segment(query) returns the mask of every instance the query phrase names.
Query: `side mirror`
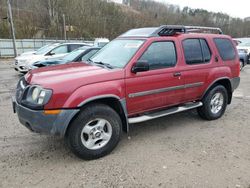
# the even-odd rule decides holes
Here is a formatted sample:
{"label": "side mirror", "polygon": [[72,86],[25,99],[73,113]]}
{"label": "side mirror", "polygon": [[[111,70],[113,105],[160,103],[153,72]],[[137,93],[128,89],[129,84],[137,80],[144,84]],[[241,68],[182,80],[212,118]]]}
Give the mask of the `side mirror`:
{"label": "side mirror", "polygon": [[55,55],[55,53],[53,52],[49,52],[45,55],[50,56]]}
{"label": "side mirror", "polygon": [[142,61],[137,61],[132,68],[131,72],[133,73],[142,72],[149,71],[149,65],[147,61],[144,61],[140,60]]}

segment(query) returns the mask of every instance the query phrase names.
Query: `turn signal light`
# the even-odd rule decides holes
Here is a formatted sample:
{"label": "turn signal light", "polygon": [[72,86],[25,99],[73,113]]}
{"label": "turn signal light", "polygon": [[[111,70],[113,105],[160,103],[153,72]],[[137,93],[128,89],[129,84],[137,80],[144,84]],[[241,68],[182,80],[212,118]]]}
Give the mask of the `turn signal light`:
{"label": "turn signal light", "polygon": [[49,115],[55,115],[60,114],[61,110],[44,110],[44,114]]}

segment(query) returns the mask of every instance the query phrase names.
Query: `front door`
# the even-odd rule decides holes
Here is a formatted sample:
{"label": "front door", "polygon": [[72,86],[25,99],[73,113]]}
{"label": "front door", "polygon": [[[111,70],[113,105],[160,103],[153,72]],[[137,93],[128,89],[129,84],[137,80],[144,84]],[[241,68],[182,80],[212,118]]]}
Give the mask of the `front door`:
{"label": "front door", "polygon": [[142,60],[148,62],[150,70],[145,72],[132,73],[131,71],[127,72],[125,81],[126,87],[126,95],[128,114],[131,115],[140,113],[177,104],[183,100],[184,94],[184,81],[181,75],[181,66],[178,66],[179,62],[181,58],[178,58],[180,53],[175,47],[176,42],[174,39],[170,41],[153,41],[147,44],[146,50],[144,51],[142,55],[138,57],[137,61]]}

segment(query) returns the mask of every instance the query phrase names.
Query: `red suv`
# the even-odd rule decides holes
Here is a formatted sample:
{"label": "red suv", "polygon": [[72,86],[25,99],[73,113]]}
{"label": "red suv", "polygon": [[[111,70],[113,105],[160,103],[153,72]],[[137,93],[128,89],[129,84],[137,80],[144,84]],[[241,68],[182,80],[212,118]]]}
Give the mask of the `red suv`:
{"label": "red suv", "polygon": [[[231,103],[233,91],[238,87],[240,80],[239,76],[240,70],[239,58],[231,37],[222,34],[221,30],[217,28],[174,26],[167,25],[159,27],[133,29],[120,36],[108,44],[86,62],[74,63],[33,70],[19,81],[13,103],[14,110],[18,115],[20,122],[33,132],[48,133],[65,137],[70,147],[75,154],[84,159],[93,159],[101,157],[111,152],[119,142],[123,130],[128,132],[130,124],[142,122],[186,110],[197,108],[199,114],[203,119],[213,120],[221,117],[225,112],[227,105]],[[211,34],[218,30],[220,34]]]}

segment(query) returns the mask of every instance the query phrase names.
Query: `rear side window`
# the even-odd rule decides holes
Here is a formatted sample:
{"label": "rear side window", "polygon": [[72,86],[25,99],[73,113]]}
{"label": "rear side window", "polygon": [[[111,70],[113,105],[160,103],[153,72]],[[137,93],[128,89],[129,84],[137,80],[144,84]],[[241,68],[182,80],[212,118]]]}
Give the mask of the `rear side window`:
{"label": "rear side window", "polygon": [[69,46],[69,52],[70,52],[84,45],[76,44],[69,44],[68,48]]}
{"label": "rear side window", "polygon": [[209,62],[211,58],[211,52],[207,43],[205,39],[187,39],[183,41],[183,46],[186,63],[187,64],[191,65],[194,64],[200,64]]}
{"label": "rear side window", "polygon": [[222,60],[226,61],[230,60],[234,60],[236,56],[236,51],[235,53],[234,47],[232,43],[229,39],[217,38],[215,39],[214,40],[215,44],[217,48],[222,59]]}
{"label": "rear side window", "polygon": [[148,62],[149,64],[150,70],[160,69],[163,68],[172,67],[176,65],[177,58],[176,53],[175,46],[173,42],[167,41],[163,41],[159,42],[155,42],[151,44],[141,57],[140,60],[143,60]]}
{"label": "rear side window", "polygon": [[51,53],[53,53],[57,55],[58,54],[63,54],[68,53],[67,45],[62,45],[52,50]]}

